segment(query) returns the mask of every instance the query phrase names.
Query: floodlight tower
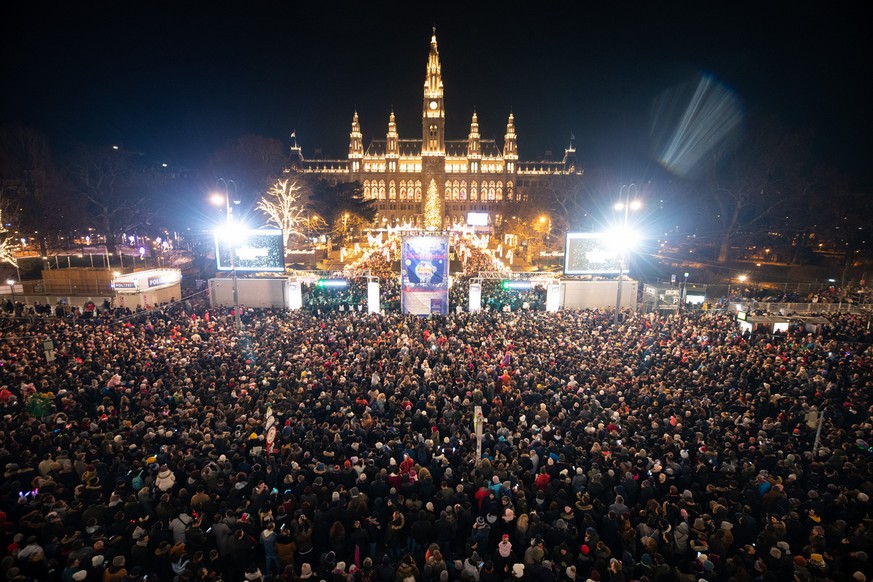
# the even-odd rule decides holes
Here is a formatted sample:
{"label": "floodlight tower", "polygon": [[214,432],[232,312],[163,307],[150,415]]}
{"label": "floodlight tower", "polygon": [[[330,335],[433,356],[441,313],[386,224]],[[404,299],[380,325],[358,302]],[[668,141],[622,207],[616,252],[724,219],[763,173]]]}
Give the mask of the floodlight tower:
{"label": "floodlight tower", "polygon": [[[638,187],[633,183],[629,185],[623,185],[620,190],[619,200],[614,206],[615,211],[623,211],[623,217],[621,235],[626,237],[630,211],[635,211],[641,208],[641,201],[637,199],[631,199],[631,195],[634,191],[638,193]],[[619,270],[616,295],[616,303],[614,321],[614,328],[618,329],[621,303],[623,270],[624,272],[626,249],[626,240],[618,241],[621,246],[619,254]]]}
{"label": "floodlight tower", "polygon": [[[226,217],[228,234],[232,236],[233,217],[230,193],[230,185],[233,184],[233,191],[237,194],[237,188],[236,183],[232,180],[226,180],[220,177],[218,180],[218,191],[211,197],[211,201],[215,204],[220,204],[224,200],[226,207]],[[235,261],[235,240],[230,240],[230,259],[232,275],[233,289],[234,327],[238,332],[242,327],[239,305],[237,275]]]}

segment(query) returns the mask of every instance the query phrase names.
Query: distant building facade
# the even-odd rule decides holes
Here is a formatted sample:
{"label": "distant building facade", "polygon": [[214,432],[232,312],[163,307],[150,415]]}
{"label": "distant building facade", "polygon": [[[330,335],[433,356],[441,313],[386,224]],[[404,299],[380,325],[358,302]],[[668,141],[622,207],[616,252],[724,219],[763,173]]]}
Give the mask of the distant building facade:
{"label": "distant building facade", "polygon": [[577,165],[575,147],[572,140],[561,161],[519,161],[513,113],[508,116],[502,151],[495,139],[481,139],[477,115],[473,111],[468,138],[461,140],[447,140],[445,136],[445,114],[444,90],[435,30],[430,45],[423,96],[421,138],[401,139],[398,135],[393,110],[390,115],[385,139],[372,139],[365,150],[357,111],[353,115],[347,160],[305,160],[296,143],[291,149],[291,171],[317,175],[328,180],[347,182],[357,181],[363,186],[364,196],[374,201],[377,212],[376,226],[396,226],[406,224],[414,228],[441,230],[467,224],[468,213],[486,214],[489,227],[498,225],[514,205],[527,201],[529,192],[539,183],[557,178],[571,180],[580,178],[583,170]]}

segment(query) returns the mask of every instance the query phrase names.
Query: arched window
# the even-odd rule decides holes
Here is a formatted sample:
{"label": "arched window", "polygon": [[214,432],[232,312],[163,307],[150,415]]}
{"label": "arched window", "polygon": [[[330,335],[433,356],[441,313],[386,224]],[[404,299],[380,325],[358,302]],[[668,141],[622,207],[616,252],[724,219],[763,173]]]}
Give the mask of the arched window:
{"label": "arched window", "polygon": [[429,150],[433,151],[437,150],[438,146],[438,130],[437,125],[433,124],[429,127]]}
{"label": "arched window", "polygon": [[380,200],[384,200],[386,199],[386,195],[385,182],[384,180],[380,180],[379,183],[379,198]]}
{"label": "arched window", "polygon": [[399,197],[401,201],[405,201],[407,199],[406,190],[406,182],[405,180],[401,180],[400,182]]}
{"label": "arched window", "polygon": [[445,186],[445,194],[444,199],[448,201],[449,200],[451,200],[451,181],[446,181]]}
{"label": "arched window", "polygon": [[514,199],[514,195],[513,182],[509,180],[506,184],[506,192],[507,200],[512,200]]}
{"label": "arched window", "polygon": [[371,199],[370,184],[369,180],[365,180],[363,185],[364,197],[366,199]]}
{"label": "arched window", "polygon": [[465,201],[466,199],[467,201],[467,182],[468,181],[465,180],[461,181],[460,192],[460,199]]}
{"label": "arched window", "polygon": [[488,184],[487,200],[490,201],[494,201],[495,199],[496,190],[495,183],[494,181],[490,181]]}
{"label": "arched window", "polygon": [[416,201],[420,202],[422,197],[421,182],[420,180],[416,180],[415,183],[415,201]]}
{"label": "arched window", "polygon": [[476,182],[475,180],[471,182],[470,199],[472,201],[478,201],[478,187],[477,180]]}
{"label": "arched window", "polygon": [[496,200],[501,201],[503,200],[503,181],[498,181],[497,184],[496,196]]}
{"label": "arched window", "polygon": [[452,184],[452,200],[459,200],[460,198],[460,193],[459,182],[458,180],[454,180]]}
{"label": "arched window", "polygon": [[397,194],[396,189],[395,182],[396,181],[392,180],[389,183],[389,199],[393,201],[397,199],[396,194]]}

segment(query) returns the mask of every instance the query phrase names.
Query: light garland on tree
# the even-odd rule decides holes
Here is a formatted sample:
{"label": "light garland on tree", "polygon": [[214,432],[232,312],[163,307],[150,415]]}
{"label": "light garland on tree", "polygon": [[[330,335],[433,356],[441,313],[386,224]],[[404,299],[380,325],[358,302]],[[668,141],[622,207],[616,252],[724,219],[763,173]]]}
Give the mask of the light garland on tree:
{"label": "light garland on tree", "polygon": [[17,259],[14,254],[14,244],[12,238],[6,235],[8,232],[4,225],[2,215],[2,209],[0,209],[0,263],[8,263],[17,268],[18,264]]}
{"label": "light garland on tree", "polygon": [[432,179],[428,187],[426,196],[424,212],[424,221],[426,230],[440,230],[442,225],[442,219],[440,206],[439,193],[435,180]]}

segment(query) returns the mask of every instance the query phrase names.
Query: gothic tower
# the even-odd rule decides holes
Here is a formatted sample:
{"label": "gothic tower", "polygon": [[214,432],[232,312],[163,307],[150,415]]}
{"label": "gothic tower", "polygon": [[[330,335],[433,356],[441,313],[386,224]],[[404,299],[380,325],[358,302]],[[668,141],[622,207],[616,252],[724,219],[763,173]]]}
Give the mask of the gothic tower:
{"label": "gothic tower", "polygon": [[424,85],[422,123],[422,184],[427,185],[422,210],[428,228],[439,230],[442,226],[442,218],[444,213],[443,192],[442,186],[445,181],[445,161],[446,157],[445,140],[445,118],[443,86],[437,41],[434,27],[431,40]]}
{"label": "gothic tower", "polygon": [[359,174],[362,170],[362,161],[364,152],[363,145],[363,139],[357,111],[355,109],[350,135],[349,152],[350,172],[353,174]]}

